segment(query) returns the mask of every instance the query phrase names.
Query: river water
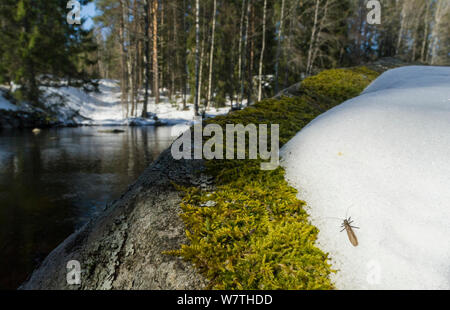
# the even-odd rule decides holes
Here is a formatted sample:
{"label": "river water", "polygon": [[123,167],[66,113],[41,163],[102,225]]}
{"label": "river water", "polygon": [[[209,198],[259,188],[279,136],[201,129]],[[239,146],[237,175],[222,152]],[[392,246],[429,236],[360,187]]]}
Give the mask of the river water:
{"label": "river water", "polygon": [[35,135],[29,130],[0,130],[0,289],[15,289],[28,277],[31,272],[46,256],[54,248],[74,231],[103,209],[106,204],[119,197],[139,176],[148,165],[172,143],[171,127],[139,127],[113,128],[124,130],[124,133],[104,133],[105,128],[95,127],[45,129],[39,134]]}

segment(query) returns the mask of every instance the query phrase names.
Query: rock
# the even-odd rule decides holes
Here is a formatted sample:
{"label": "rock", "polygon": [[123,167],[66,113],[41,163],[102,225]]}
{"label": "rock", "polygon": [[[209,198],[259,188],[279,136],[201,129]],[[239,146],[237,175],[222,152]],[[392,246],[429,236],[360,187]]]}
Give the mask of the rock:
{"label": "rock", "polygon": [[115,134],[124,133],[125,131],[126,130],[115,129],[113,130],[100,130],[97,132],[102,133],[108,133]]}
{"label": "rock", "polygon": [[299,82],[281,91],[272,98],[276,99],[280,99],[283,97],[288,97],[290,98],[295,97],[301,95],[299,91],[299,90],[301,83],[302,82]]}
{"label": "rock", "polygon": [[50,116],[48,114],[41,112],[12,111],[0,110],[0,128],[45,128],[54,125],[59,125],[56,123],[52,123],[48,121]]}
{"label": "rock", "polygon": [[[179,216],[181,199],[180,193],[173,187],[172,182],[185,186],[192,186],[192,181],[201,184],[205,177],[196,172],[204,170],[203,160],[183,160],[177,161],[173,159],[169,148],[152,164],[121,198],[110,205],[96,218],[92,220],[81,229],[73,234],[54,250],[19,289],[51,289],[64,290],[83,289],[87,290],[98,289],[163,289],[167,290],[180,289],[204,289],[208,283],[190,263],[180,258],[165,254],[166,251],[178,249],[187,242],[184,223]],[[71,260],[76,260],[80,262],[82,270],[80,286],[68,286],[66,279],[66,265]]]}

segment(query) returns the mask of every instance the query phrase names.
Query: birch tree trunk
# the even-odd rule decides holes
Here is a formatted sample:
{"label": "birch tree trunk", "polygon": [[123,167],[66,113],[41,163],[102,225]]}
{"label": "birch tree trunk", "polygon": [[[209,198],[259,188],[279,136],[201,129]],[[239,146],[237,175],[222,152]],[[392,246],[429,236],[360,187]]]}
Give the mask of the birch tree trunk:
{"label": "birch tree trunk", "polygon": [[153,0],[152,12],[153,22],[153,83],[154,81],[153,91],[155,99],[155,104],[158,104],[160,100],[159,87],[159,74],[158,51],[158,0]]}
{"label": "birch tree trunk", "polygon": [[134,72],[133,67],[132,61],[133,63],[133,58],[131,49],[130,47],[127,59],[127,64],[129,75],[128,73],[129,84],[129,88],[130,90],[128,96],[129,100],[128,98],[129,106],[131,103],[131,111],[129,116],[133,116],[134,114],[134,80],[133,76]]}
{"label": "birch tree trunk", "polygon": [[149,17],[150,13],[149,0],[144,0],[144,58],[144,70],[145,80],[144,82],[145,86],[144,101],[143,106],[142,117],[146,118],[148,113],[148,101],[149,95],[150,73],[150,37],[149,33],[150,23],[150,19]]}
{"label": "birch tree trunk", "polygon": [[437,64],[438,56],[439,37],[441,32],[440,30],[441,26],[442,18],[447,14],[449,6],[449,4],[448,0],[437,0],[436,6],[437,4],[437,6],[435,14],[435,18],[431,39],[431,65],[433,65]]}
{"label": "birch tree trunk", "polygon": [[315,38],[318,24],[318,15],[320,0],[316,0],[313,29],[312,30],[310,44],[308,52],[307,64],[306,73],[308,76],[311,72],[312,68],[312,62],[313,50],[315,42]]}
{"label": "birch tree trunk", "polygon": [[[165,40],[164,34],[165,24],[164,26],[165,15],[165,11],[164,0],[161,1],[160,10],[160,29],[161,35],[158,35],[159,48],[159,52],[162,56],[161,63],[161,69],[158,67],[159,78],[158,79],[160,85],[164,86],[164,75],[165,71],[164,68],[165,64],[164,55],[165,57],[164,50],[165,45],[164,38]],[[161,0],[155,0],[158,2]]]}
{"label": "birch tree trunk", "polygon": [[129,86],[128,101],[128,105],[132,107],[129,115],[126,116],[134,116],[134,87],[135,89],[134,80],[134,69],[133,71],[134,66],[133,47],[134,41],[131,32],[132,26],[130,20],[129,22],[130,3],[128,0],[126,3],[127,7],[126,8],[125,20],[127,24],[126,28],[128,29],[127,34],[128,47],[127,52],[127,58],[128,80]]}
{"label": "birch tree trunk", "polygon": [[199,79],[199,98],[198,105],[200,108],[201,104],[202,97],[203,79],[203,75],[204,57],[206,35],[203,35],[201,46],[200,56],[200,60]]}
{"label": "birch tree trunk", "polygon": [[[241,16],[240,25],[239,41],[238,54],[238,77],[239,85],[241,84],[242,76],[242,68],[243,56],[242,51],[243,41],[244,21],[245,13],[244,15],[245,9],[246,0],[242,0]],[[238,96],[238,101],[241,105],[242,103],[242,95],[241,91],[239,91]]]}
{"label": "birch tree trunk", "polygon": [[329,3],[330,0],[326,0],[324,7],[324,12],[318,27],[318,29],[316,37],[314,41],[314,48],[311,60],[309,72],[311,73],[321,44],[320,43],[321,34],[326,20],[327,18]]}
{"label": "birch tree trunk", "polygon": [[207,104],[206,109],[208,110],[210,107],[212,95],[212,84],[213,64],[214,54],[215,36],[216,18],[217,4],[217,0],[214,0],[213,9],[213,16],[212,29],[211,48],[210,53],[209,74],[208,92],[207,99]]}
{"label": "birch tree trunk", "polygon": [[250,32],[249,36],[250,46],[249,53],[249,57],[248,76],[248,80],[247,101],[247,106],[251,105],[252,100],[253,88],[253,79],[254,57],[254,52],[255,42],[254,38],[255,30],[255,8],[252,4],[251,9],[251,13],[249,22],[251,34]]}
{"label": "birch tree trunk", "polygon": [[120,9],[120,13],[119,36],[120,44],[121,48],[120,52],[121,56],[121,98],[121,103],[123,107],[123,113],[124,117],[128,117],[128,95],[129,91],[128,78],[127,53],[125,38],[125,22],[126,8],[124,4],[124,0],[119,0]]}
{"label": "birch tree trunk", "polygon": [[[284,48],[284,55],[288,54],[292,56],[292,48],[293,28],[293,20],[295,20],[291,17],[288,21],[289,26],[288,30],[287,39],[287,47]],[[286,63],[286,67],[283,85],[288,85],[289,83],[288,78],[289,80],[290,69],[289,62],[293,60],[287,60]],[[288,7],[291,11],[292,9],[292,2],[288,2]],[[301,1],[300,2],[299,0],[298,5],[300,5]]]}
{"label": "birch tree trunk", "polygon": [[421,54],[421,58],[422,62],[426,62],[427,60],[427,51],[426,47],[428,42],[429,30],[429,15],[430,10],[431,0],[426,0],[425,24],[424,35],[422,45]]}
{"label": "birch tree trunk", "polygon": [[[142,69],[142,39],[138,39],[136,43],[136,47],[135,60],[134,64],[135,66],[135,72],[134,76],[135,80],[135,85],[134,96],[135,100],[134,117],[138,117],[138,111],[140,99],[140,91],[142,88],[142,78],[143,74]],[[137,31],[139,31],[139,26],[137,26]]]}
{"label": "birch tree trunk", "polygon": [[243,46],[244,51],[243,54],[242,68],[241,79],[241,85],[240,104],[240,108],[241,108],[243,104],[244,92],[244,80],[245,80],[243,72],[244,72],[244,68],[246,67],[246,64],[248,45],[249,20],[250,10],[251,0],[248,0],[247,5],[247,10],[245,20],[245,32]]}
{"label": "birch tree trunk", "polygon": [[[172,8],[173,28],[173,42],[179,42],[177,32],[177,8],[174,4]],[[171,70],[171,84],[170,99],[172,99],[172,97],[175,93],[176,89],[176,81],[175,70]],[[175,50],[175,65],[178,70],[179,68],[179,52]]]}
{"label": "birch tree trunk", "polygon": [[[184,64],[182,80],[183,85],[182,90],[183,88],[183,111],[187,110],[187,95],[188,85],[187,87],[188,81],[188,75],[187,54],[187,41],[186,34],[184,31],[183,34],[183,57],[182,61]],[[183,19],[183,29],[186,29],[186,14],[182,14],[183,16],[182,21]],[[183,12],[187,10],[186,0],[183,0]]]}
{"label": "birch tree trunk", "polygon": [[279,61],[281,50],[281,43],[283,28],[284,16],[285,0],[282,0],[279,29],[278,32],[278,38],[276,54],[275,71],[275,93],[278,93],[279,89],[279,80],[278,82],[279,74]]}
{"label": "birch tree trunk", "polygon": [[265,50],[266,38],[266,22],[267,0],[264,0],[263,13],[263,24],[262,45],[260,58],[259,65],[259,77],[258,96],[258,101],[262,101],[262,83],[263,63]]}
{"label": "birch tree trunk", "polygon": [[199,48],[200,40],[199,36],[200,34],[199,13],[200,6],[199,5],[199,0],[196,0],[195,4],[196,6],[195,25],[196,39],[195,60],[195,72],[196,76],[195,89],[195,93],[194,108],[195,116],[199,116],[199,62]]}
{"label": "birch tree trunk", "polygon": [[[402,46],[404,27],[405,29],[406,17],[406,11],[407,1],[404,0],[403,3],[401,13],[401,18],[400,27],[398,35],[398,39],[396,49],[396,54],[397,56],[400,52],[401,44]],[[407,0],[410,1],[412,0]]]}
{"label": "birch tree trunk", "polygon": [[419,12],[421,12],[415,16],[414,21],[414,29],[412,35],[412,40],[413,42],[411,56],[411,62],[415,61],[417,57],[417,49],[419,41],[419,30],[421,23],[421,19],[423,11],[425,7],[426,3],[420,3],[420,8]]}
{"label": "birch tree trunk", "polygon": [[137,11],[138,11],[137,6],[137,0],[132,1],[133,6],[132,9],[132,13],[134,17],[132,22],[134,35],[133,44],[132,43],[133,49],[133,53],[131,53],[131,68],[132,66],[131,75],[132,85],[131,89],[132,91],[131,95],[132,101],[132,107],[131,116],[134,117],[136,116],[137,104],[138,97],[137,95],[139,79],[138,77],[139,67],[139,61],[138,63],[139,55],[139,39],[137,35],[138,33],[138,29],[139,19]]}

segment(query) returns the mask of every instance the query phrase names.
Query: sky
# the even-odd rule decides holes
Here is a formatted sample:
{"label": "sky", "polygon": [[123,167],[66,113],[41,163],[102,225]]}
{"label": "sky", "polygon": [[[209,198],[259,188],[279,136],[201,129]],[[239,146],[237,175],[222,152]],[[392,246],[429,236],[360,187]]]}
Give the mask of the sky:
{"label": "sky", "polygon": [[93,22],[92,17],[96,16],[96,7],[94,2],[92,2],[85,6],[82,6],[81,11],[81,15],[82,17],[87,19],[83,26],[84,29],[91,29],[93,26]]}

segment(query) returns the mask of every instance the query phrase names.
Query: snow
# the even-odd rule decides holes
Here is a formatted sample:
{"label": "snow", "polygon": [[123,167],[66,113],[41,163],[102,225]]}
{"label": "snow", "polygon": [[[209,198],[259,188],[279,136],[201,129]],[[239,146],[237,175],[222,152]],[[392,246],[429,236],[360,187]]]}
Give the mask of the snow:
{"label": "snow", "polygon": [[[282,164],[286,169],[286,178],[299,192],[298,198],[307,202],[312,223],[319,228],[318,246],[329,254],[333,268],[339,271],[332,277],[338,289],[450,289],[450,68],[414,66],[391,70],[383,74],[366,89],[362,95],[346,102],[320,116],[303,129],[281,149]],[[354,220],[355,232],[359,241],[359,247],[352,246],[345,231],[340,234],[342,219],[349,216]]]}
{"label": "snow", "polygon": [[[193,105],[188,104],[188,110],[184,111],[179,109],[182,105],[181,96],[174,102],[171,102],[168,97],[162,96],[160,104],[155,104],[154,98],[149,98],[148,111],[157,117],[157,121],[152,117],[146,119],[139,117],[126,117],[123,105],[121,105],[121,95],[119,83],[113,80],[103,79],[99,81],[99,88],[100,92],[86,92],[82,88],[70,87],[40,87],[46,98],[45,103],[47,108],[57,112],[58,121],[65,124],[113,126],[134,125],[153,125],[157,124],[172,125],[183,123],[192,123],[194,118],[194,112]],[[229,111],[229,107],[217,109],[212,109],[206,113],[206,117],[212,117],[221,114],[225,114]],[[18,108],[0,96],[0,109],[9,109]],[[21,109],[26,110],[33,110],[30,106],[23,103]],[[141,115],[142,109],[142,104],[140,102],[136,115]]]}
{"label": "snow", "polygon": [[[63,118],[73,114],[73,111],[79,111],[79,114],[88,119],[81,119],[77,122],[86,125],[101,125],[105,126],[124,125],[129,125],[132,123],[136,125],[153,125],[158,122],[152,118],[146,119],[138,117],[125,117],[125,112],[123,107],[120,102],[121,94],[119,85],[117,81],[104,79],[99,81],[99,93],[94,92],[86,93],[81,89],[72,87],[54,88],[48,89],[48,93],[58,94],[62,96],[67,100],[66,109],[57,109],[62,111],[63,117],[62,122],[66,120]],[[160,104],[155,104],[154,98],[149,98],[148,111],[156,115],[159,124],[171,125],[188,122],[192,122],[194,118],[194,110],[192,105],[188,105],[189,110],[185,111],[180,110],[181,102],[181,98],[174,104],[166,97],[162,96]],[[227,113],[230,108],[224,108],[217,110],[212,110],[207,113],[208,117]],[[142,111],[142,104],[139,105],[136,115],[140,115]]]}
{"label": "snow", "polygon": [[17,110],[17,106],[14,105],[7,100],[3,97],[1,91],[0,93],[0,110],[10,110],[15,111]]}

